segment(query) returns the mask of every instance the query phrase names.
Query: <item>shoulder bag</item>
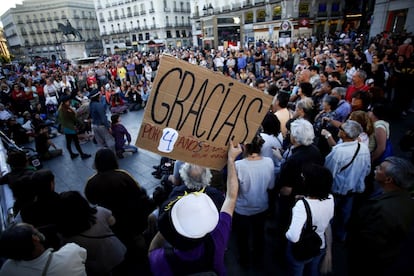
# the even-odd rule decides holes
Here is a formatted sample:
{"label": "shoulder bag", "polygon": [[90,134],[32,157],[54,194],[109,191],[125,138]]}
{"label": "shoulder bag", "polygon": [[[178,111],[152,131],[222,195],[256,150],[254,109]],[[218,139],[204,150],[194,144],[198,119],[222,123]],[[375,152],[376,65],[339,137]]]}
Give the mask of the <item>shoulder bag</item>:
{"label": "shoulder bag", "polygon": [[303,198],[302,200],[304,204],[306,210],[307,218],[306,222],[301,234],[299,241],[295,243],[293,243],[292,248],[292,253],[296,260],[302,261],[310,259],[320,254],[320,248],[322,244],[322,241],[319,235],[315,231],[317,228],[317,226],[313,226],[312,221],[312,216],[308,202]]}

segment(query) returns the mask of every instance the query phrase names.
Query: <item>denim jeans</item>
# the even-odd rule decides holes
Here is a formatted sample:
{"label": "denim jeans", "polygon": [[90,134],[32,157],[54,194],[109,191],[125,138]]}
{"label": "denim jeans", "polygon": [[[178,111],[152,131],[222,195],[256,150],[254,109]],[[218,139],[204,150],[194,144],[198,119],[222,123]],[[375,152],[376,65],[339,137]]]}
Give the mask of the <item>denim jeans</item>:
{"label": "denim jeans", "polygon": [[287,247],[286,254],[288,265],[288,275],[293,276],[316,276],[320,275],[320,265],[322,258],[326,252],[326,248],[320,250],[320,254],[317,256],[310,259],[304,261],[300,261],[296,260],[292,253],[292,242],[288,241]]}
{"label": "denim jeans", "polygon": [[125,144],[123,147],[124,152],[131,152],[135,153],[139,150],[138,149],[137,147],[133,145],[129,145]]}
{"label": "denim jeans", "polygon": [[335,207],[335,213],[333,221],[333,237],[338,240],[343,242],[346,238],[346,232],[347,234],[346,227],[348,222],[351,216],[353,206],[354,196],[356,194],[350,193],[346,195],[340,195],[336,194],[334,195]]}

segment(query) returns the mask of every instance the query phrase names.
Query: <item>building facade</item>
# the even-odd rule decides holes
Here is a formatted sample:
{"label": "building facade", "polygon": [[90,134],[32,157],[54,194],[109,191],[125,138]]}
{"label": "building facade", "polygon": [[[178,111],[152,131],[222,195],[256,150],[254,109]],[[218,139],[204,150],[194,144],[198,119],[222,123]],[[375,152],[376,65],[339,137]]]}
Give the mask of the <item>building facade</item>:
{"label": "building facade", "polygon": [[[35,58],[61,59],[65,59],[65,49],[61,44],[70,41],[81,40],[85,43],[86,49],[86,55],[99,55],[102,51],[102,46],[99,34],[99,30],[94,6],[93,2],[76,0],[56,0],[52,1],[36,0],[25,0],[22,4],[10,9],[0,17],[1,18],[11,54],[19,60],[25,61],[29,61]],[[65,25],[69,24],[81,34],[82,39],[69,35],[64,35],[59,27],[59,23]]]}
{"label": "building facade", "polygon": [[394,0],[396,1],[384,0],[376,0],[373,15],[371,19],[372,22],[370,30],[370,38],[384,31],[394,33],[400,33],[404,31],[408,33],[414,33],[414,1]]}
{"label": "building facade", "polygon": [[221,46],[238,45],[245,47],[251,45],[260,40],[265,41],[272,41],[278,44],[285,44],[291,41],[295,41],[299,38],[310,38],[313,34],[320,38],[327,34],[342,30],[344,19],[343,12],[345,8],[346,0],[238,0],[225,2],[215,0],[211,1],[199,0],[194,1],[192,17],[194,22],[193,25],[193,43],[199,47],[216,48]]}
{"label": "building facade", "polygon": [[166,0],[95,0],[95,5],[104,51],[107,55],[130,50],[137,50],[141,51],[156,50],[156,46],[161,47],[183,47],[187,48],[192,46],[191,9],[191,0],[174,1]]}

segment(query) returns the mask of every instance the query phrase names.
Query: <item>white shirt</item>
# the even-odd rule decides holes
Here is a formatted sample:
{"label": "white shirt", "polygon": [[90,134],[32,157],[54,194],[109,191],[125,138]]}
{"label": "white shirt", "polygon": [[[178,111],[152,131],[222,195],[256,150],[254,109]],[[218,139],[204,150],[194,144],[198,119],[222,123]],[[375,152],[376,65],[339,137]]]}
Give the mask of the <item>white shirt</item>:
{"label": "white shirt", "polygon": [[18,276],[41,275],[50,254],[53,254],[47,273],[48,276],[60,276],[64,275],[79,276],[86,276],[85,265],[87,254],[86,249],[83,248],[74,243],[68,243],[58,250],[58,251],[51,253],[52,249],[48,249],[41,255],[35,259],[28,261],[7,260],[4,264],[0,271],[0,276]]}
{"label": "white shirt", "polygon": [[[325,200],[313,199],[306,198],[309,205],[312,217],[312,224],[317,227],[316,232],[320,237],[322,241],[321,249],[325,247],[325,238],[324,233],[334,215],[334,200],[332,195],[329,195],[329,198]],[[307,218],[306,210],[303,201],[299,199],[296,203],[292,210],[292,220],[288,230],[286,233],[286,237],[290,242],[296,243],[299,239],[303,228],[306,222]]]}

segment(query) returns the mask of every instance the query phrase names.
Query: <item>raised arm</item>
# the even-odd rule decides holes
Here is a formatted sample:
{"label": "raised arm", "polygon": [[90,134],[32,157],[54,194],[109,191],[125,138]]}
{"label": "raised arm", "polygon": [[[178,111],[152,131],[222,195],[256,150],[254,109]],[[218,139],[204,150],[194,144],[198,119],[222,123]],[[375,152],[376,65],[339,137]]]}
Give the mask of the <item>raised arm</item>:
{"label": "raised arm", "polygon": [[235,167],[235,161],[237,157],[242,151],[240,144],[235,147],[231,140],[228,152],[227,171],[228,171],[227,180],[227,189],[226,196],[225,200],[221,209],[222,212],[227,212],[231,217],[234,211],[238,192],[239,185]]}

